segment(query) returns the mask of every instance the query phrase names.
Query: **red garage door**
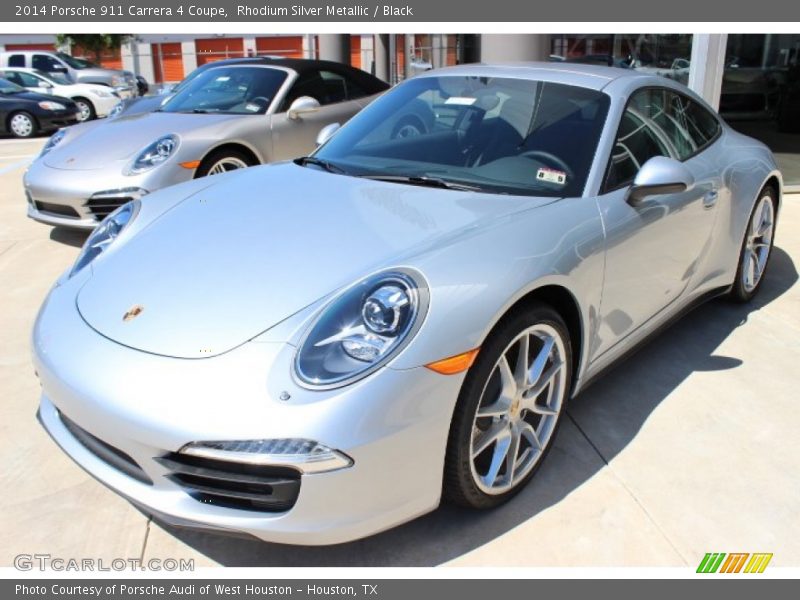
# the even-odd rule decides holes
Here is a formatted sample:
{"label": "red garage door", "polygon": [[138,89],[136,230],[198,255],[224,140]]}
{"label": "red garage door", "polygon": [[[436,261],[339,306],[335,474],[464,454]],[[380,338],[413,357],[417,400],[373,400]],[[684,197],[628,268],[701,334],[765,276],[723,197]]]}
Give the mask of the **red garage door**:
{"label": "red garage door", "polygon": [[357,35],[350,35],[350,64],[354,67],[359,68],[363,68],[361,62],[361,34]]}
{"label": "red garage door", "polygon": [[244,46],[242,38],[214,38],[212,39],[200,39],[196,40],[197,63],[200,66],[218,60],[244,57]]}
{"label": "red garage door", "polygon": [[[118,48],[113,50],[109,49],[104,51],[100,58],[100,65],[106,68],[113,69],[123,69],[122,63],[121,52]],[[71,48],[71,55],[79,58],[83,58],[92,62],[97,62],[93,52],[89,52],[76,45]]]}
{"label": "red garage door", "polygon": [[162,83],[168,82],[172,83],[180,81],[184,78],[183,59],[180,43],[151,44],[155,83]]}
{"label": "red garage door", "polygon": [[271,36],[269,37],[260,37],[256,38],[256,48],[257,54],[262,55],[266,54],[291,58],[303,58],[303,36]]}
{"label": "red garage door", "polygon": [[54,51],[55,49],[54,44],[5,44],[5,51],[33,51],[37,50],[46,51]]}

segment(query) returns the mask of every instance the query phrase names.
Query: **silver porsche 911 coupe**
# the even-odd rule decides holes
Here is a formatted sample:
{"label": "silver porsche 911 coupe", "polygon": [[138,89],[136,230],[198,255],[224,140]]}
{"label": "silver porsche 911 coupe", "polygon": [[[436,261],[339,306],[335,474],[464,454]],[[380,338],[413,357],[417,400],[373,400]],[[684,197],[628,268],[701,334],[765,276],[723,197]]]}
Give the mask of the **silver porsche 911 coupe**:
{"label": "silver porsche 911 coupe", "polygon": [[730,129],[699,97],[673,80],[605,67],[530,63],[498,66],[469,65],[428,72],[396,86],[337,131],[311,156],[182,184],[121,206],[92,233],[73,267],[60,278],[40,311],[33,334],[35,366],[43,388],[39,416],[45,428],[70,457],[112,489],[165,522],[247,533],[279,543],[330,544],[373,534],[435,509],[442,499],[482,509],[507,501],[532,478],[551,447],[567,402],[605,368],[692,304],[720,293],[745,302],[759,291],[770,255],[783,182],[767,147]]}
{"label": "silver porsche 911 coupe", "polygon": [[348,120],[389,85],[359,69],[329,61],[296,59],[247,58],[199,68],[172,96],[155,99],[160,104],[154,112],[140,112],[60,130],[54,134],[24,176],[29,217],[44,223],[91,230],[110,213],[127,202],[167,186],[195,178],[310,153],[314,149],[316,135],[324,125]]}

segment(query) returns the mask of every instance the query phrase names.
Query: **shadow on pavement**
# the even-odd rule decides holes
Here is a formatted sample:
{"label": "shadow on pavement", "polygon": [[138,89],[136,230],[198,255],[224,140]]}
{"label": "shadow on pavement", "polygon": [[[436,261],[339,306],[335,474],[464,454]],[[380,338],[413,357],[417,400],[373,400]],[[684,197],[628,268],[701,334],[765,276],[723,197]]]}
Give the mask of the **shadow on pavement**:
{"label": "shadow on pavement", "polygon": [[79,248],[84,244],[89,232],[81,230],[67,228],[65,227],[53,227],[49,236],[52,241]]}
{"label": "shadow on pavement", "polygon": [[[489,542],[556,504],[594,475],[634,438],[653,410],[682,382],[695,371],[736,369],[743,362],[738,358],[715,355],[715,351],[732,332],[747,321],[749,316],[785,293],[799,278],[789,254],[775,247],[768,274],[756,299],[748,305],[734,304],[720,298],[698,308],[644,346],[640,352],[624,361],[624,368],[611,371],[572,402],[555,446],[532,483],[511,501],[495,510],[479,512],[446,505],[412,522],[369,538],[341,545],[322,547],[292,546],[266,543],[251,539],[173,527],[159,522],[164,530],[213,560],[225,566],[432,566],[451,560]],[[587,445],[574,425],[587,432],[595,450],[586,453]]]}

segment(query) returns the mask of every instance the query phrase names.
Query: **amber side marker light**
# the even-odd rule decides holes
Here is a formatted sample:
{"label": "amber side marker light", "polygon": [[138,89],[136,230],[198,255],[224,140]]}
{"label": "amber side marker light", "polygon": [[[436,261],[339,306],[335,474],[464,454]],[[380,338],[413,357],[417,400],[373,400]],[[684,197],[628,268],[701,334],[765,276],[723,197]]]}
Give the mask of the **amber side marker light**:
{"label": "amber side marker light", "polygon": [[470,368],[474,362],[479,352],[480,348],[475,349],[453,356],[427,364],[426,367],[440,374],[447,375],[457,374]]}
{"label": "amber side marker light", "polygon": [[201,162],[200,160],[194,160],[196,161],[191,161],[179,163],[181,167],[188,169],[195,169],[200,166]]}

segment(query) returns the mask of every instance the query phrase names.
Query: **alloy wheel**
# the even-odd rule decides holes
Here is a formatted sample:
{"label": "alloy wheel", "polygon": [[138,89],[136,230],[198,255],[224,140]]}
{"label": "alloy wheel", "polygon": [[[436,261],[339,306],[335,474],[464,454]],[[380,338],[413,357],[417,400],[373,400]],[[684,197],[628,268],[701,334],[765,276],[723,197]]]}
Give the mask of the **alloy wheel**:
{"label": "alloy wheel", "polygon": [[90,106],[86,102],[80,101],[76,101],[77,106],[79,110],[78,119],[79,122],[83,122],[91,119],[92,115],[92,110]]}
{"label": "alloy wheel", "polygon": [[212,175],[222,174],[231,171],[248,167],[248,164],[244,161],[235,157],[226,157],[218,160],[211,166],[207,174]]}
{"label": "alloy wheel", "polygon": [[540,323],[525,329],[506,348],[497,361],[484,387],[473,422],[470,449],[472,475],[476,486],[486,494],[497,495],[508,491],[524,480],[540,459],[555,430],[567,391],[567,370],[565,345],[558,331],[548,324]]}
{"label": "alloy wheel", "polygon": [[758,286],[767,264],[772,245],[774,222],[774,207],[772,199],[769,195],[763,195],[753,212],[748,229],[745,244],[745,250],[742,257],[742,284],[746,292],[751,292]]}

